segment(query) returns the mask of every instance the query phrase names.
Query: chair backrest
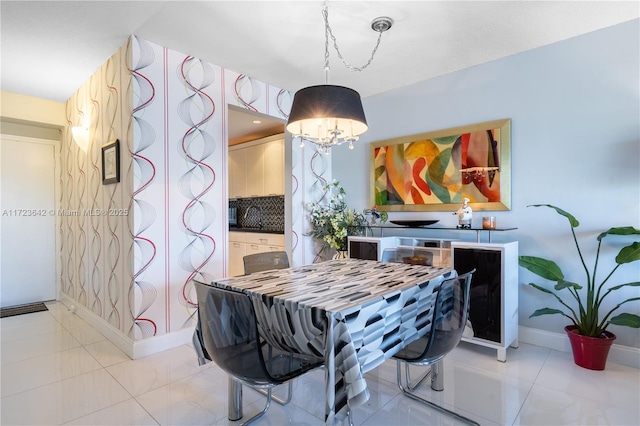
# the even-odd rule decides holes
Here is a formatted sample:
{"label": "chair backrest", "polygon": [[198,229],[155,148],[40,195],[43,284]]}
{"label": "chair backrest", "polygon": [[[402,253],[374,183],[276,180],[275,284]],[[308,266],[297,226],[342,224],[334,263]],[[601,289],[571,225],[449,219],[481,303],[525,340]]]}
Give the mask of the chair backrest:
{"label": "chair backrest", "polygon": [[289,268],[290,265],[286,251],[271,251],[269,252],[265,252],[248,255],[243,257],[245,275],[266,270],[281,269]]}
{"label": "chair backrest", "polygon": [[220,288],[195,281],[195,285],[198,301],[198,318],[202,344],[208,356],[221,368],[234,377],[252,385],[261,385],[278,384],[303,373],[322,363],[322,359],[314,359],[300,355],[294,359],[291,353],[279,349],[266,343],[259,335],[254,307],[248,295],[243,293]]}
{"label": "chair backrest", "polygon": [[460,341],[466,325],[468,313],[470,284],[474,270],[442,282],[437,294],[432,313],[431,330],[419,339],[409,344],[394,356],[410,362],[419,362],[440,359],[457,346]]}

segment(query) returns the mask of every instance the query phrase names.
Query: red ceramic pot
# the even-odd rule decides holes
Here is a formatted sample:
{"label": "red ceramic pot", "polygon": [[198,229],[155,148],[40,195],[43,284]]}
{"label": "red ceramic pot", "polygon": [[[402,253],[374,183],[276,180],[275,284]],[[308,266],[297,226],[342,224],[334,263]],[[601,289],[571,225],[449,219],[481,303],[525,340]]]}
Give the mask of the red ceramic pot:
{"label": "red ceramic pot", "polygon": [[571,344],[575,364],[584,368],[594,370],[604,370],[609,350],[616,337],[613,333],[606,331],[603,332],[602,337],[597,338],[580,335],[577,330],[577,326],[572,325],[564,327]]}

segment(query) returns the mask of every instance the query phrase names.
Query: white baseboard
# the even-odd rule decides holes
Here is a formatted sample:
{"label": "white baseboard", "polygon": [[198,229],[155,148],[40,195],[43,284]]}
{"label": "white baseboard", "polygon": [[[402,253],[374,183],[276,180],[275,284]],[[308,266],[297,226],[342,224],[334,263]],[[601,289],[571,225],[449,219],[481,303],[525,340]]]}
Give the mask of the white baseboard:
{"label": "white baseboard", "polygon": [[[556,350],[571,353],[571,348],[568,338],[565,333],[557,333],[523,326],[519,326],[519,342],[531,344]],[[609,352],[608,361],[611,362],[635,368],[640,368],[640,349],[636,348],[613,344]]]}
{"label": "white baseboard", "polygon": [[133,359],[133,340],[116,329],[104,319],[100,317],[90,310],[83,306],[79,305],[76,301],[61,293],[59,297],[59,301],[90,325],[96,329],[112,343],[116,346],[128,356]]}
{"label": "white baseboard", "polygon": [[133,359],[139,358],[163,351],[182,345],[191,343],[195,327],[195,326],[157,336],[135,341],[133,344]]}
{"label": "white baseboard", "polygon": [[135,341],[122,333],[102,318],[98,316],[84,306],[80,306],[72,299],[61,293],[58,300],[70,310],[72,306],[76,315],[95,328],[111,342],[132,359],[136,359],[176,347],[191,342],[195,327],[186,328],[170,333]]}

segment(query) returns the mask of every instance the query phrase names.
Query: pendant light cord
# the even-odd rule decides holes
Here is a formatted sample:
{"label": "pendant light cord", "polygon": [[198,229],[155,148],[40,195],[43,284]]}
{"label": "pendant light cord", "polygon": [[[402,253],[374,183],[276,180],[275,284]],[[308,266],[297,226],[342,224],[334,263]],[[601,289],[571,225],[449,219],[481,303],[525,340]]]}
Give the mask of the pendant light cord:
{"label": "pendant light cord", "polygon": [[357,67],[350,64],[344,59],[340,51],[335,37],[329,24],[328,13],[328,5],[326,1],[322,12],[325,23],[325,75],[326,83],[329,84],[329,36],[333,40],[333,44],[339,58],[348,69],[353,72],[356,71],[362,71],[370,65],[374,58],[374,56],[378,49],[381,40],[382,34],[387,28],[381,30],[377,30],[379,33],[376,44],[372,52],[371,56],[366,64],[360,67]]}

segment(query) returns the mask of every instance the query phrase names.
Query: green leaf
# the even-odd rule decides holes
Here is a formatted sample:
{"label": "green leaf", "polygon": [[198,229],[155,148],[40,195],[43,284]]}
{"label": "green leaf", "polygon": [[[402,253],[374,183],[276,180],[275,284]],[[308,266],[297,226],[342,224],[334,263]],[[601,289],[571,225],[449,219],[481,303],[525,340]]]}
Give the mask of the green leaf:
{"label": "green leaf", "polygon": [[634,242],[634,243],[621,249],[615,259],[616,263],[621,264],[630,263],[640,259],[640,242]]}
{"label": "green leaf", "polygon": [[555,295],[552,291],[538,285],[534,283],[529,283],[529,286],[533,287],[542,292],[550,294]]}
{"label": "green leaf", "polygon": [[634,287],[640,286],[640,282],[630,282],[628,283],[622,284],[611,287],[610,287],[608,291],[610,292],[611,291],[617,290],[623,287],[629,286]]}
{"label": "green leaf", "polygon": [[560,310],[551,308],[543,308],[537,310],[531,314],[529,318],[545,315],[559,314],[564,315],[566,316],[564,312]]}
{"label": "green leaf", "polygon": [[563,289],[572,287],[578,290],[582,289],[582,286],[576,283],[571,282],[562,280],[561,280],[554,286],[555,290],[561,290]]}
{"label": "green leaf", "polygon": [[597,238],[598,241],[602,240],[605,236],[610,235],[636,235],[640,234],[640,230],[630,226],[625,227],[617,227],[611,228],[607,231],[600,234]]}
{"label": "green leaf", "polygon": [[535,274],[552,281],[560,281],[564,279],[564,276],[559,266],[555,262],[541,258],[532,256],[519,256],[519,265]]}
{"label": "green leaf", "polygon": [[579,226],[579,222],[574,216],[567,212],[555,206],[548,204],[538,204],[534,205],[530,205],[526,207],[543,207],[541,206],[548,207],[554,209],[557,213],[565,217],[569,220],[570,224],[573,228],[575,228]]}
{"label": "green leaf", "polygon": [[610,324],[635,328],[640,328],[640,316],[634,314],[626,313],[622,313],[610,319]]}

